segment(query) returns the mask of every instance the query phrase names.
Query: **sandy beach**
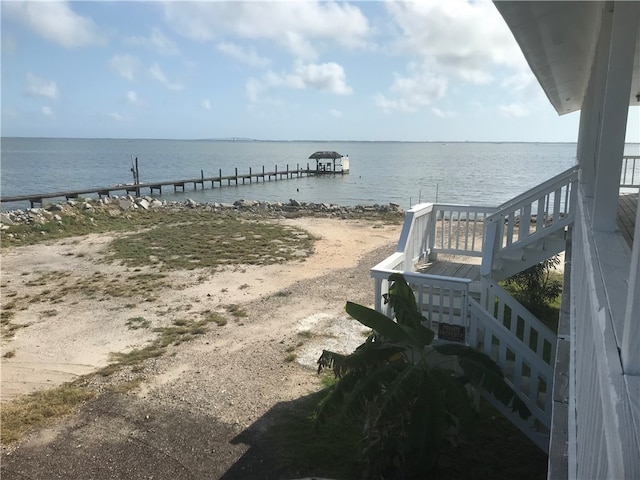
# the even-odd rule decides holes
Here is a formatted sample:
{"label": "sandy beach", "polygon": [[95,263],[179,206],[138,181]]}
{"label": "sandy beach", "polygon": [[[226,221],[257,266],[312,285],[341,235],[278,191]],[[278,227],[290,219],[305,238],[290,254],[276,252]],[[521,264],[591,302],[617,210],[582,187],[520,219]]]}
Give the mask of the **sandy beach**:
{"label": "sandy beach", "polygon": [[[93,235],[7,250],[2,253],[3,302],[30,298],[19,307],[11,323],[29,325],[17,330],[13,338],[2,340],[2,353],[13,351],[11,358],[2,357],[2,399],[4,403],[21,394],[54,386],[109,365],[111,352],[124,352],[147,345],[155,335],[150,328],[131,329],[126,322],[132,318],[143,318],[154,327],[168,324],[175,317],[208,309],[223,310],[225,305],[238,304],[247,314],[222,326],[212,325],[208,332],[189,342],[169,347],[170,353],[145,362],[142,373],[125,369],[105,379],[95,378],[93,387],[106,392],[108,384],[142,377],[139,387],[108,402],[127,412],[139,409],[149,412],[169,409],[183,418],[203,414],[227,433],[217,440],[229,451],[207,463],[207,478],[219,478],[248,448],[245,444],[229,448],[229,440],[253,424],[275,406],[319,390],[314,364],[324,348],[348,352],[363,341],[365,330],[343,312],[346,300],[372,305],[373,283],[368,270],[395,249],[401,225],[372,220],[306,217],[276,220],[282,224],[298,227],[317,237],[313,254],[305,258],[269,266],[235,265],[210,275],[182,271],[170,272],[169,287],[134,301],[127,297],[106,302],[90,296],[66,296],[60,303],[55,300],[61,277],[77,284],[98,273],[117,279],[123,267],[103,262],[104,251],[113,236]],[[83,424],[87,408],[94,411],[113,394],[105,393],[78,413],[49,428],[30,434],[18,448],[5,449],[2,478],[40,478],[45,466],[25,461],[25,457],[46,455],[65,446],[71,434],[87,448],[74,453],[80,459],[115,442],[134,427],[111,422],[109,413],[98,431]],[[152,478],[200,478],[195,469],[188,476],[171,477],[158,473]],[[71,478],[83,478],[87,472],[78,466]],[[135,470],[136,459],[129,460]]]}

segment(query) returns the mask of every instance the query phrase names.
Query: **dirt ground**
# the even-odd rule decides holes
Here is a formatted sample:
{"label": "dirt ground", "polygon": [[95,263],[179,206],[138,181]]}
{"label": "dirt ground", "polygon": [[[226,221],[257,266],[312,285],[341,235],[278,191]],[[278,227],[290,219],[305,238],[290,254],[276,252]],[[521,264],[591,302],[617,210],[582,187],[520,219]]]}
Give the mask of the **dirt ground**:
{"label": "dirt ground", "polygon": [[[210,276],[178,271],[170,274],[170,286],[132,305],[130,297],[111,301],[66,296],[61,303],[38,301],[16,314],[11,322],[30,324],[18,330],[14,338],[2,341],[2,352],[13,351],[15,356],[2,359],[2,399],[5,403],[20,394],[60,384],[108,365],[109,353],[142,347],[155,337],[150,328],[132,330],[126,324],[127,318],[142,317],[153,327],[167,325],[176,318],[209,309],[224,312],[224,305],[239,304],[248,316],[229,320],[225,326],[211,325],[208,332],[187,343],[170,347],[169,353],[146,362],[140,387],[125,394],[106,391],[54,426],[33,432],[18,445],[3,447],[1,473],[2,479],[115,479],[236,479],[270,479],[268,446],[259,444],[260,434],[279,411],[281,415],[296,400],[320,389],[314,363],[324,348],[348,352],[363,341],[363,328],[343,313],[346,300],[372,305],[373,283],[368,270],[395,249],[401,226],[358,220],[302,218],[281,221],[306,230],[319,237],[313,256],[275,266],[236,266]],[[45,290],[60,288],[37,279],[60,277],[62,271],[79,280],[101,272],[116,279],[124,267],[99,262],[111,237],[101,235],[12,249],[2,254],[3,293],[29,291],[34,298]],[[125,369],[109,381],[124,381],[131,373]]]}

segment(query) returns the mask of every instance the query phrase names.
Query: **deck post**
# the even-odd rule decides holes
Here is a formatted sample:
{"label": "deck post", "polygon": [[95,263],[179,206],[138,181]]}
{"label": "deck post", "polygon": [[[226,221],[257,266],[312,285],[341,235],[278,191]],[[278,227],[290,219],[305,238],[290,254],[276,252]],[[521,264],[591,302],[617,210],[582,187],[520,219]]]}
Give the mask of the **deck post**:
{"label": "deck post", "polygon": [[277,182],[278,179],[278,174],[277,163],[275,166],[275,172],[274,177]]}
{"label": "deck post", "polygon": [[249,179],[251,185],[252,182],[252,169],[253,168],[249,167]]}
{"label": "deck post", "polygon": [[640,350],[637,345],[640,345],[640,209],[636,209],[636,215],[634,239],[632,250],[630,270],[628,285],[627,302],[624,323],[621,350],[621,355],[622,367],[625,374],[640,376]]}
{"label": "deck post", "polygon": [[636,42],[636,37],[640,5],[636,2],[616,2],[613,14],[607,66],[608,66],[600,132],[600,138],[596,171],[592,227],[597,231],[616,232],[616,214],[618,207],[618,198],[630,97]]}

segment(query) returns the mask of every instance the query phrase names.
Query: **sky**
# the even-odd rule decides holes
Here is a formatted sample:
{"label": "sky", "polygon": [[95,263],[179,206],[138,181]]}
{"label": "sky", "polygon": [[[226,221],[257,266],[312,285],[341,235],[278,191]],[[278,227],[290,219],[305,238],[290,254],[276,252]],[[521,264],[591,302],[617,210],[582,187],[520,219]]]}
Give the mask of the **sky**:
{"label": "sky", "polygon": [[[576,142],[579,112],[558,117],[529,69],[519,48],[494,5],[487,1],[443,0],[407,2],[383,1],[297,1],[111,2],[1,1],[1,136],[104,138],[166,138],[170,139],[249,138],[266,140],[485,141]],[[640,142],[640,107],[633,107],[626,141]]]}

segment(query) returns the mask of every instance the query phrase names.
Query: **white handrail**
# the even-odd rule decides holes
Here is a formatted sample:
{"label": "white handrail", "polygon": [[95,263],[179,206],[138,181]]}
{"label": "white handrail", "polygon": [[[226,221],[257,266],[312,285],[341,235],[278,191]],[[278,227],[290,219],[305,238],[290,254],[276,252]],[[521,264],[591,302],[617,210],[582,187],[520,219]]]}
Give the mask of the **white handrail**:
{"label": "white handrail", "polygon": [[520,249],[535,242],[544,237],[573,223],[577,191],[577,167],[572,167],[553,178],[501,205],[498,210],[485,219],[485,239],[482,257],[481,275],[486,276],[490,275],[497,257],[502,253]]}
{"label": "white handrail", "polygon": [[503,370],[505,377],[520,396],[532,413],[533,417],[548,429],[551,423],[553,368],[536,355],[533,351],[522,347],[522,342],[506,327],[495,321],[492,315],[473,299],[469,299],[469,345],[482,351],[500,365]]}
{"label": "white handrail", "polygon": [[407,283],[414,292],[419,311],[427,318],[429,323],[427,326],[437,332],[439,324],[456,325],[464,329],[466,335],[468,315],[467,311],[468,307],[467,299],[471,280],[459,278],[425,274],[414,272],[404,272],[380,269],[378,265],[371,270],[371,274],[375,281],[375,309],[391,318],[392,312],[389,305],[382,302],[382,294],[388,292],[389,284],[389,276],[393,273],[402,273]]}
{"label": "white handrail", "polygon": [[551,366],[554,362],[557,339],[557,335],[523,306],[497,283],[482,277],[481,282],[481,297],[480,304],[486,310],[493,313],[494,318],[513,333],[517,338],[547,364]]}
{"label": "white handrail", "polygon": [[431,250],[436,254],[440,253],[469,256],[482,256],[484,233],[484,225],[487,217],[496,211],[496,207],[449,204],[434,204],[433,209],[433,230],[431,236],[433,242]]}
{"label": "white handrail", "polygon": [[624,188],[640,188],[640,156],[633,156],[629,155],[627,156],[623,156],[623,162],[621,174],[620,186]]}

